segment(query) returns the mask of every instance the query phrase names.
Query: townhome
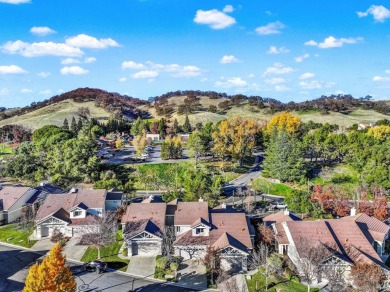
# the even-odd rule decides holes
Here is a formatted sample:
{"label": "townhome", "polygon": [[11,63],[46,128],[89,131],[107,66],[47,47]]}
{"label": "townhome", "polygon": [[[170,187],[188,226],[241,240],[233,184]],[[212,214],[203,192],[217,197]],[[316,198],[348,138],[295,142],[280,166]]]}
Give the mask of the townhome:
{"label": "townhome", "polygon": [[165,227],[166,209],[166,203],[156,202],[158,203],[151,203],[143,202],[141,203],[133,203],[128,206],[126,212],[121,221],[123,233],[125,240],[125,244],[128,249],[128,255],[133,256],[137,255],[154,256],[158,255],[162,253],[162,247],[163,235]]}
{"label": "townhome", "polygon": [[11,186],[7,186],[1,187],[0,185],[0,224],[6,224],[11,223],[17,220],[22,217],[23,212],[23,208],[27,203],[34,195],[38,191],[33,188],[27,187]]}
{"label": "townhome", "polygon": [[95,190],[77,189],[73,188],[69,193],[63,194],[49,194],[39,209],[36,216],[36,227],[34,233],[34,238],[50,237],[55,229],[61,232],[66,236],[82,236],[86,231],[88,227],[93,226],[96,221],[96,216],[102,216],[106,210],[106,204],[107,190]]}

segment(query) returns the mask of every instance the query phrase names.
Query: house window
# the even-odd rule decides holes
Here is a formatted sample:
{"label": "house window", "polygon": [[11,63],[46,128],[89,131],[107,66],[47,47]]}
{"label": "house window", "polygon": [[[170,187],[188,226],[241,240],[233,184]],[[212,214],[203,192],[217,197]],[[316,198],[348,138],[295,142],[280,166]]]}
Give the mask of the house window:
{"label": "house window", "polygon": [[176,226],[176,232],[180,232],[180,226]]}
{"label": "house window", "polygon": [[74,217],[81,216],[82,212],[79,210],[73,212],[74,216]]}
{"label": "house window", "polygon": [[196,228],[196,234],[203,234],[205,230],[205,228]]}

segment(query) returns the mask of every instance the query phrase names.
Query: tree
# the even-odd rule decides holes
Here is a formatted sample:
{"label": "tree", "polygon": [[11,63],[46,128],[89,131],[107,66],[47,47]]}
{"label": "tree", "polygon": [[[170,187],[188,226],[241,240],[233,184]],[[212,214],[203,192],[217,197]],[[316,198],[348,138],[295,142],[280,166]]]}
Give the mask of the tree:
{"label": "tree", "polygon": [[61,251],[61,246],[58,242],[50,251],[49,255],[44,258],[41,264],[36,263],[31,267],[27,276],[23,292],[53,291],[54,292],[76,292],[77,285],[69,266],[66,266],[66,260]]}
{"label": "tree", "polygon": [[140,155],[148,144],[148,142],[146,138],[146,134],[144,133],[143,135],[139,135],[135,136],[132,142],[133,145],[135,149],[137,154]]}
{"label": "tree", "polygon": [[271,228],[266,226],[265,224],[261,224],[258,229],[260,236],[260,241],[269,245],[273,243],[275,239],[275,234]]}
{"label": "tree", "polygon": [[295,116],[288,112],[284,112],[273,116],[269,122],[267,124],[266,128],[266,132],[267,134],[271,134],[275,129],[278,131],[284,130],[288,133],[296,133],[299,129],[301,125],[301,120],[299,117]]}
{"label": "tree", "polygon": [[158,131],[160,135],[160,139],[164,139],[165,138],[167,125],[165,119],[163,118],[161,118],[158,123]]}
{"label": "tree", "polygon": [[265,266],[264,275],[266,279],[266,283],[265,290],[268,291],[268,280],[271,275],[280,273],[282,269],[282,265],[283,263],[282,259],[280,255],[276,253],[274,253],[270,255],[272,256],[267,257],[266,260]]}
{"label": "tree", "polygon": [[81,243],[93,246],[97,248],[98,254],[97,258],[101,260],[101,249],[102,247],[110,245],[116,241],[117,227],[117,222],[115,213],[106,212],[101,216],[95,216],[95,222],[91,223],[86,229],[86,233],[82,236]]}
{"label": "tree", "polygon": [[313,208],[313,204],[311,200],[310,195],[306,192],[294,189],[290,192],[286,193],[284,200],[290,210],[294,210],[298,212],[305,213],[309,213],[311,212]]}
{"label": "tree", "polygon": [[78,132],[78,129],[75,117],[73,116],[72,118],[70,130],[72,131],[75,136],[77,136]]}
{"label": "tree", "polygon": [[188,115],[186,115],[185,121],[183,126],[182,127],[182,128],[185,134],[186,133],[191,133],[192,129],[192,127],[189,120]]}
{"label": "tree", "polygon": [[210,112],[215,113],[217,112],[217,106],[213,105],[210,105],[208,109]]}
{"label": "tree", "polygon": [[378,192],[374,195],[373,206],[373,216],[379,220],[382,221],[388,218],[389,217],[387,205],[387,201],[386,197],[383,193],[379,192]]}
{"label": "tree", "polygon": [[131,131],[130,131],[133,136],[135,136],[142,135],[144,130],[145,130],[145,124],[143,120],[139,117],[138,117],[136,121],[132,124]]}
{"label": "tree", "polygon": [[68,130],[69,130],[69,124],[67,119],[65,117],[63,124],[63,129]]}
{"label": "tree", "polygon": [[172,130],[172,134],[174,134],[174,135],[179,133],[180,131],[179,125],[177,120],[175,117]]}
{"label": "tree", "polygon": [[383,269],[379,265],[372,263],[357,262],[351,269],[351,277],[352,275],[354,285],[359,288],[363,291],[372,292],[379,291],[380,287],[386,278]]}
{"label": "tree", "polygon": [[202,140],[202,136],[200,132],[199,131],[195,131],[191,133],[187,142],[186,145],[189,150],[189,155],[194,158],[195,162],[195,168],[197,168],[198,164],[199,157],[203,154],[204,154],[204,144]]}
{"label": "tree", "polygon": [[183,144],[180,138],[181,137],[176,136],[172,138],[169,135],[164,141],[162,144],[161,149],[161,159],[178,159],[182,158]]}
{"label": "tree", "polygon": [[30,236],[32,233],[35,227],[35,213],[34,209],[32,205],[27,205],[23,207],[22,208],[22,216],[21,216],[19,224],[18,224],[20,229],[27,235],[27,242],[30,243]]}
{"label": "tree", "polygon": [[223,121],[219,125],[216,131],[212,134],[214,141],[214,145],[213,150],[218,156],[223,157],[230,155],[235,161],[239,162],[240,168],[242,165],[244,157],[251,155],[252,150],[255,145],[255,136],[261,129],[260,125],[253,119],[243,119],[239,117],[233,117]]}
{"label": "tree", "polygon": [[82,130],[83,126],[83,122],[81,118],[79,118],[78,121],[77,127],[77,131],[80,132]]}
{"label": "tree", "polygon": [[374,137],[374,138],[379,140],[382,141],[386,140],[386,138],[390,136],[390,125],[379,125],[381,126],[376,126],[368,129],[367,134],[368,135]]}
{"label": "tree", "polygon": [[121,139],[117,139],[115,142],[115,145],[117,149],[120,149],[122,146],[122,140]]}
{"label": "tree", "polygon": [[204,264],[209,272],[210,274],[210,281],[212,285],[214,284],[217,279],[219,275],[221,270],[220,267],[220,253],[219,249],[216,249],[208,245],[205,256],[203,260]]}

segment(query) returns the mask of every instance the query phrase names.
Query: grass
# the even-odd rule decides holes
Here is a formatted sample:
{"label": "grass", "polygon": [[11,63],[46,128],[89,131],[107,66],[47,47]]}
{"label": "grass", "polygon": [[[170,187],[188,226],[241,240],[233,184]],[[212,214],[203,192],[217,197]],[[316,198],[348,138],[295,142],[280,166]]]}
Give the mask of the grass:
{"label": "grass", "polygon": [[12,154],[13,152],[12,148],[9,147],[8,143],[0,143],[0,155]]}
{"label": "grass", "polygon": [[[107,262],[109,268],[121,271],[126,271],[128,265],[130,261],[126,259],[122,259],[118,257],[119,251],[123,243],[123,238],[120,230],[119,232],[118,230],[117,241],[110,245],[105,247],[101,248],[101,260]],[[84,262],[96,260],[98,256],[97,248],[92,247],[88,247],[88,248],[80,261]]]}
{"label": "grass", "polygon": [[290,193],[293,189],[293,188],[285,184],[279,183],[273,183],[261,177],[256,179],[255,179],[252,185],[252,187],[256,190],[271,194],[271,195],[284,196]]}
{"label": "grass", "polygon": [[[274,275],[268,281],[268,291],[273,292],[307,292],[307,286],[280,276]],[[251,280],[247,280],[248,289],[250,292],[265,291],[265,278],[261,272],[259,272],[253,275]],[[317,288],[311,288],[310,291],[314,292],[319,291]],[[256,287],[256,281],[257,283],[257,290]]]}
{"label": "grass", "polygon": [[[7,243],[21,246],[29,248],[30,248],[37,242],[34,240],[30,240],[32,241],[28,242],[28,236],[26,233],[19,229],[17,224],[10,224],[0,227],[0,241]],[[6,240],[9,239],[11,240]]]}

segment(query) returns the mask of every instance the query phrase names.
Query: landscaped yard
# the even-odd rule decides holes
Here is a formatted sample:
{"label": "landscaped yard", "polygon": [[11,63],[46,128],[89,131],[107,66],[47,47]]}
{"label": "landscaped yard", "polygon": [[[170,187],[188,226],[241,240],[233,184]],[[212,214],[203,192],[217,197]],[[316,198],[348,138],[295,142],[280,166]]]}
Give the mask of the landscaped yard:
{"label": "landscaped yard", "polygon": [[293,188],[285,184],[279,183],[273,183],[263,178],[257,178],[259,179],[255,179],[252,185],[252,186],[255,190],[259,191],[273,195],[282,196],[284,196],[289,193],[293,190]]}
{"label": "landscaped yard", "polygon": [[33,240],[32,239],[29,243],[28,240],[28,234],[19,229],[17,224],[8,224],[10,225],[1,226],[0,229],[0,241],[11,244],[13,244],[21,246],[30,248],[31,247],[37,242]]}
{"label": "landscaped yard", "polygon": [[[268,291],[273,292],[307,292],[307,286],[280,276],[272,276],[268,281]],[[250,292],[265,291],[265,278],[261,272],[256,273],[258,274],[253,275],[251,280],[247,280],[248,289]],[[319,291],[317,288],[311,288],[310,291],[314,292]],[[256,287],[256,281],[257,283],[257,290]]]}
{"label": "landscaped yard", "polygon": [[[109,268],[122,271],[126,271],[129,261],[129,260],[119,258],[118,255],[120,249],[123,243],[123,239],[121,236],[121,232],[118,233],[117,241],[111,245],[101,248],[101,260],[107,262]],[[92,247],[88,247],[88,248],[82,258],[81,261],[85,262],[89,261],[96,260],[98,256],[97,248]]]}

